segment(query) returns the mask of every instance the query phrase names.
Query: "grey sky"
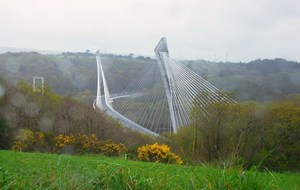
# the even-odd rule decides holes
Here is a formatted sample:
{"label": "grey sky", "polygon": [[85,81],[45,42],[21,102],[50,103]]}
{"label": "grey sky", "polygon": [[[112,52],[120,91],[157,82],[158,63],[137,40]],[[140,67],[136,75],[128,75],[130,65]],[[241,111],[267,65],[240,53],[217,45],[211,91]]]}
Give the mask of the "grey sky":
{"label": "grey sky", "polygon": [[171,56],[180,59],[202,59],[213,60],[216,54],[217,61],[224,61],[228,53],[228,61],[248,61],[259,58],[274,58],[279,57],[291,60],[300,61],[300,0],[294,0],[158,0],[0,0],[0,46],[16,47],[63,51],[84,51],[88,49],[94,51],[99,48],[101,52],[106,48],[107,52],[126,54],[130,53],[154,56],[153,50],[161,36],[167,36]]}

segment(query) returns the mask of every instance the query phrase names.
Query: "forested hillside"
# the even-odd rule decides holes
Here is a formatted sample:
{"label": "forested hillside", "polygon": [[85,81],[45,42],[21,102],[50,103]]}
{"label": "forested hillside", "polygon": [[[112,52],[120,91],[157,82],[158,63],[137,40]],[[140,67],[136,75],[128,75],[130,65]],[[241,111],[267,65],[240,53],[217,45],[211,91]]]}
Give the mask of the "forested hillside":
{"label": "forested hillside", "polygon": [[125,143],[128,147],[140,143],[149,142],[149,138],[136,132],[134,132],[124,127],[116,120],[108,116],[100,110],[95,110],[92,106],[81,103],[68,96],[61,96],[52,92],[50,87],[46,85],[44,94],[33,91],[31,85],[22,81],[18,82],[17,86],[11,85],[0,79],[0,149],[9,149],[15,144],[15,137],[19,136],[24,130],[37,131],[44,133],[45,137],[49,142],[48,144],[38,148],[39,151],[47,152],[54,151],[49,149],[53,144],[52,139],[57,135],[65,135],[76,134],[93,135],[103,141],[111,139],[115,141]]}
{"label": "forested hillside", "polygon": [[[44,55],[34,52],[27,53],[10,53],[0,54],[0,76],[11,84],[16,84],[20,79],[32,84],[33,76],[43,76],[46,83],[50,85],[55,92],[61,94],[74,96],[81,100],[89,103],[95,99],[97,79],[96,60],[94,55],[89,53],[64,53],[61,55]],[[134,79],[145,63],[153,60],[148,58],[147,60],[142,58],[138,59],[125,56],[104,55],[106,56],[102,56],[102,60],[106,73],[107,81],[111,93],[116,93],[120,92]]]}
{"label": "forested hillside", "polygon": [[239,101],[249,100],[262,101],[268,101],[282,98],[288,95],[296,93],[300,93],[300,65],[298,62],[288,61],[281,59],[272,60],[266,59],[264,60],[257,60],[246,63],[221,63],[223,62],[215,63],[202,60],[194,61],[184,61],[187,67],[188,67],[213,84],[217,87],[227,92],[233,92]]}
{"label": "forested hillside", "polygon": [[[203,108],[195,104],[191,114],[192,120],[191,125],[180,129],[177,134],[162,134],[163,138],[157,139],[157,141],[167,144],[181,156],[188,160],[196,163],[200,162],[221,163],[229,166],[241,164],[247,168],[263,163],[265,167],[276,170],[292,170],[299,171],[299,125],[300,111],[299,107],[300,81],[300,67],[299,63],[278,59],[273,60],[257,60],[247,64],[239,63],[215,63],[203,61],[184,61],[186,65],[222,90],[235,93],[240,104],[227,105],[217,104],[208,105],[207,111],[212,119],[207,119],[197,111]],[[117,142],[125,143],[129,148],[131,153],[138,147],[154,140],[130,131],[120,126],[118,122],[106,116],[101,112],[92,108],[91,104],[83,104],[75,101],[73,97],[89,103],[94,100],[96,92],[96,61],[94,55],[86,53],[67,53],[60,55],[44,55],[33,53],[8,53],[0,55],[0,76],[9,82],[0,81],[0,148],[11,148],[19,134],[23,129],[31,130],[38,134],[42,132],[49,141],[49,146],[54,143],[50,139],[57,139],[56,135],[65,135],[65,137],[95,134],[101,140],[111,139]],[[135,79],[139,72],[144,69],[145,64],[156,62],[150,58],[125,56],[105,55],[102,60],[111,94],[120,92]],[[44,96],[31,90],[32,76],[44,76],[47,83]],[[242,102],[245,100],[272,101],[268,102]],[[55,92],[69,96],[61,96],[50,91],[51,86]],[[48,145],[41,150],[49,151]],[[17,82],[17,86],[10,85]]]}
{"label": "forested hillside", "polygon": [[[183,63],[204,78],[220,89],[227,92],[234,93],[238,101],[250,100],[261,101],[268,101],[282,98],[290,94],[300,93],[300,64],[297,62],[287,61],[283,59],[276,59],[274,60],[258,60],[247,63],[215,63],[202,60],[194,61],[183,61]],[[0,76],[10,83],[16,84],[20,79],[32,83],[32,76],[44,76],[45,80],[53,89],[57,93],[74,96],[83,101],[89,103],[93,100],[96,93],[97,74],[96,71],[96,61],[94,55],[90,53],[64,53],[60,55],[42,55],[35,52],[29,53],[10,53],[0,54]],[[146,58],[141,56],[134,58],[130,56],[103,55],[102,60],[104,67],[108,85],[111,93],[118,93],[125,89],[144,67],[147,63],[156,61],[148,57]]]}

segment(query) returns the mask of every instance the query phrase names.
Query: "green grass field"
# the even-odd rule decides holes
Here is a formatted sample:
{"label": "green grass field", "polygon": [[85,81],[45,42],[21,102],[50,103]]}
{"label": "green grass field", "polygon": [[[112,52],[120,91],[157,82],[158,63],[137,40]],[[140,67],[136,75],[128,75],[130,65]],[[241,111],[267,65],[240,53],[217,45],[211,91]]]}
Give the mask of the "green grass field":
{"label": "green grass field", "polygon": [[253,169],[250,171],[244,171],[240,169],[230,169],[214,168],[203,166],[183,166],[167,164],[153,163],[147,163],[130,161],[119,158],[113,158],[96,155],[89,155],[79,156],[33,153],[21,153],[9,151],[0,151],[0,189],[252,189],[300,189],[300,173],[286,173],[282,174],[267,172],[259,172]]}

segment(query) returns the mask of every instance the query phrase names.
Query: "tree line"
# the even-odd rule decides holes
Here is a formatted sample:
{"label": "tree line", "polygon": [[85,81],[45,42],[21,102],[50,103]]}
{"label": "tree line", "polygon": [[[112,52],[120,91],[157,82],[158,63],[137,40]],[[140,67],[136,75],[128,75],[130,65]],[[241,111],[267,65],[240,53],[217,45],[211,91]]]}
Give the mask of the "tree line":
{"label": "tree line", "polygon": [[300,94],[288,98],[267,103],[250,102],[246,102],[238,104],[229,104],[215,103],[206,107],[207,115],[202,114],[203,108],[195,104],[191,116],[192,122],[191,126],[182,127],[177,134],[166,135],[169,140],[170,145],[184,156],[194,162],[203,163],[203,162],[216,163],[226,166],[231,166],[242,165],[246,168],[250,168],[254,166],[259,166],[274,170],[281,171],[286,170],[299,171],[300,165]]}
{"label": "tree line", "polygon": [[[255,60],[248,63],[236,63],[228,62],[224,63],[220,62],[216,63],[203,60],[189,61],[183,61],[184,64],[205,79],[223,91],[235,93],[237,101],[247,101],[252,100],[261,102],[281,99],[288,95],[296,93],[300,93],[300,64],[297,62],[289,61],[282,59],[266,59],[264,60]],[[64,95],[70,95],[75,97],[85,103],[91,103],[96,92],[97,81],[96,64],[95,56],[88,51],[79,53],[66,52],[60,55],[42,55],[34,52],[20,53],[10,53],[0,54],[0,76],[10,83],[16,84],[20,80],[31,82],[33,76],[44,76],[45,80],[50,84],[54,92]],[[107,82],[111,93],[120,93],[131,83],[142,69],[148,64],[156,64],[156,60],[149,58],[145,58],[129,56],[121,56],[110,54],[106,54],[101,57],[107,78]]]}
{"label": "tree line", "polygon": [[1,88],[5,89],[5,94],[0,99],[0,149],[9,149],[14,145],[15,137],[19,136],[21,131],[24,129],[28,129],[35,132],[40,131],[44,133],[49,138],[59,135],[82,134],[88,135],[95,134],[99,139],[103,141],[111,139],[115,142],[123,143],[130,147],[139,144],[143,144],[152,142],[151,138],[133,131],[131,131],[124,127],[116,120],[108,116],[100,110],[94,110],[92,106],[81,103],[68,96],[63,96],[53,93],[50,87],[46,86],[44,90],[44,95],[38,92],[34,92],[31,85],[25,82],[21,81],[15,86],[2,81],[0,84]]}
{"label": "tree line", "polygon": [[207,80],[222,91],[234,93],[238,101],[248,101],[252,100],[261,102],[277,100],[281,99],[288,95],[296,93],[300,93],[300,63],[276,58],[278,59],[273,59],[255,60],[248,63],[217,62],[211,62],[203,60],[191,61],[184,61],[183,63],[202,77]]}
{"label": "tree line", "polygon": [[81,103],[68,96],[63,96],[53,93],[49,86],[45,86],[44,94],[33,91],[31,85],[22,81],[16,86],[6,83],[2,80],[0,84],[1,89],[5,89],[0,98],[0,149],[9,149],[14,145],[16,137],[25,129],[45,134],[45,139],[60,135],[91,135],[95,134],[97,138],[103,141],[111,139],[115,142],[124,144],[128,147],[129,151],[136,152],[138,147],[156,142],[168,144],[174,152],[181,156],[185,163],[197,164],[201,163],[220,164],[227,167],[236,166],[241,166],[248,168],[255,166],[280,171],[288,170],[299,171],[300,167],[300,95],[294,95],[277,101],[262,103],[252,101],[248,102],[230,104],[214,103],[205,108],[207,114],[203,115],[203,107],[195,103],[191,115],[192,125],[183,127],[175,134],[165,133],[156,139],[126,129],[117,121],[98,110],[94,110],[92,106]]}

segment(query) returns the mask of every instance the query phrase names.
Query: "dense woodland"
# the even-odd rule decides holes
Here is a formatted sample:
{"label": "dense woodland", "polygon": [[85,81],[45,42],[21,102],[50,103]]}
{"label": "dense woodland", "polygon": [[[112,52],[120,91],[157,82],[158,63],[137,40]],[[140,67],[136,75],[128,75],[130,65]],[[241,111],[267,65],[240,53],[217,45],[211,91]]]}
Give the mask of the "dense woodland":
{"label": "dense woodland", "polygon": [[177,151],[181,152],[189,158],[195,161],[202,162],[220,162],[226,166],[235,165],[239,163],[248,168],[261,165],[267,168],[281,171],[284,170],[299,170],[300,166],[300,96],[298,95],[289,98],[269,103],[247,102],[236,104],[227,105],[221,104],[213,104],[206,108],[209,114],[209,117],[204,116],[199,110],[199,106],[195,105],[192,115],[193,121],[193,125],[181,129],[177,134],[169,136],[172,147],[176,147]]}
{"label": "dense woodland", "polygon": [[235,94],[237,101],[243,101],[250,100],[263,102],[264,101],[268,101],[277,100],[286,97],[287,95],[300,92],[300,65],[298,62],[288,61],[281,59],[270,60],[266,59],[264,60],[257,60],[246,63],[224,63],[220,62],[216,63],[202,60],[196,61],[185,61],[184,63],[191,69],[220,89],[226,92],[232,92]]}
{"label": "dense woodland", "polygon": [[[151,139],[138,133],[131,131],[124,127],[117,121],[107,116],[102,112],[98,110],[94,110],[92,106],[81,103],[73,99],[69,96],[61,96],[51,92],[50,86],[46,88],[44,94],[33,92],[31,85],[22,81],[17,84],[17,87],[0,81],[1,87],[5,89],[5,95],[0,100],[0,125],[1,137],[0,148],[9,149],[14,143],[14,138],[19,135],[21,130],[25,129],[29,129],[33,131],[40,131],[45,133],[50,140],[54,135],[83,134],[89,135],[94,134],[100,139],[104,141],[110,139],[116,142],[124,143],[129,146],[151,142]],[[45,152],[50,150],[41,150]]]}
{"label": "dense woodland", "polygon": [[[220,89],[226,92],[233,93],[238,101],[245,101],[250,100],[263,102],[281,99],[288,95],[300,92],[300,65],[298,62],[288,61],[281,59],[267,60],[257,60],[246,63],[224,63],[220,62],[216,63],[202,60],[194,61],[183,61],[184,64],[191,69]],[[52,88],[54,92],[64,95],[70,95],[86,102],[93,100],[96,93],[96,84],[97,80],[96,67],[96,60],[94,55],[90,53],[64,53],[60,55],[43,55],[33,52],[29,53],[10,53],[0,54],[0,76],[8,82],[15,85],[20,79],[32,84],[32,76],[44,76],[45,80]],[[149,57],[144,57],[140,56],[135,58],[130,55],[126,56],[108,55],[102,55],[102,61],[106,74],[108,86],[111,93],[120,93],[133,80],[147,63],[155,63],[155,61]]]}
{"label": "dense woodland", "polygon": [[[95,99],[97,82],[96,63],[96,59],[94,55],[89,53],[63,53],[60,55],[43,55],[33,52],[29,53],[10,53],[0,54],[0,76],[8,82],[12,84],[17,84],[17,82],[22,80],[32,84],[33,76],[42,76],[45,78],[45,82],[50,85],[54,92],[64,95],[70,95],[79,99],[85,102],[90,102]],[[117,93],[122,92],[144,66],[144,64],[149,63],[149,61],[155,61],[147,58],[142,57],[135,59],[130,56],[122,56],[106,55],[102,57],[103,66],[106,72],[110,93]]]}
{"label": "dense woodland", "polygon": [[[230,105],[214,104],[207,107],[211,117],[207,118],[200,114],[198,106],[194,105],[191,116],[193,120],[192,125],[184,127],[176,134],[162,134],[161,138],[155,139],[132,132],[121,126],[118,122],[99,111],[93,109],[90,103],[95,98],[96,90],[96,61],[94,55],[87,53],[65,53],[61,55],[44,55],[33,53],[6,53],[0,55],[0,74],[1,78],[0,87],[0,148],[9,149],[14,143],[14,139],[22,129],[29,129],[44,132],[50,140],[56,134],[96,134],[99,139],[107,140],[112,139],[117,142],[125,143],[133,152],[139,146],[156,141],[169,144],[173,150],[183,158],[186,163],[204,163],[221,164],[225,166],[232,166],[241,165],[248,169],[254,165],[280,171],[287,170],[300,171],[300,64],[281,59],[269,60],[258,60],[247,63],[215,63],[204,61],[183,61],[187,66],[222,90],[235,95],[239,103]],[[145,64],[156,61],[150,58],[126,56],[105,55],[101,57],[105,64],[111,93],[117,93],[121,91],[132,81]],[[33,92],[31,86],[32,76],[44,76],[47,84],[44,95]]]}

